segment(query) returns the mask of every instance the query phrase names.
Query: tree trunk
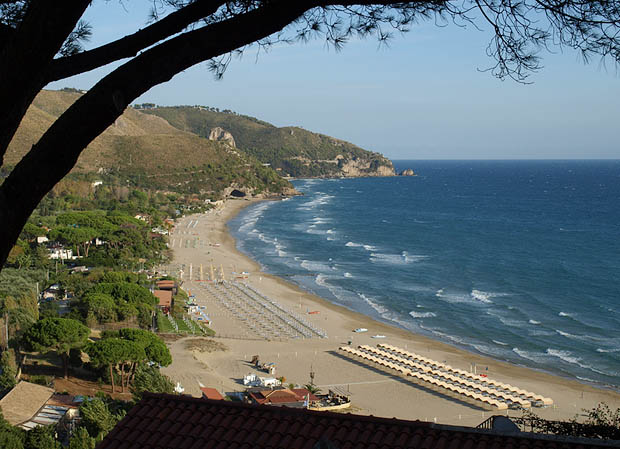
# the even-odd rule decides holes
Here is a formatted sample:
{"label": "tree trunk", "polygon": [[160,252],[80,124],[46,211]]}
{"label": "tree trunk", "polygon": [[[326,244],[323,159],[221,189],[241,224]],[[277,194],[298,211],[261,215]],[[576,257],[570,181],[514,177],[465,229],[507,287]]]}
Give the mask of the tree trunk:
{"label": "tree trunk", "polygon": [[122,363],[121,366],[121,381],[122,393],[124,393],[126,392],[125,387],[125,382],[124,380],[125,376],[125,363]]}
{"label": "tree trunk", "polygon": [[68,377],[68,354],[66,353],[62,353],[61,356],[63,364],[64,372],[64,378],[67,379]]}
{"label": "tree trunk", "polygon": [[132,382],[133,384],[133,382],[135,378],[136,369],[138,364],[137,362],[133,362],[131,370],[131,375],[129,380],[128,381],[128,388]]}
{"label": "tree trunk", "polygon": [[115,384],[113,368],[113,364],[111,362],[109,365],[110,377],[112,388],[112,393],[115,393]]}
{"label": "tree trunk", "polygon": [[[230,19],[190,31],[168,40],[146,51],[118,68],[101,80],[61,115],[17,165],[0,187],[0,220],[4,232],[0,241],[0,267],[4,265],[9,253],[27,220],[41,200],[75,165],[83,149],[117,119],[131,102],[155,85],[168,81],[179,72],[201,62],[229,52],[275,33],[296,19],[308,9],[321,2],[310,0],[298,1],[272,1],[265,6]],[[12,104],[7,100],[0,104]]]}
{"label": "tree trunk", "polygon": [[90,0],[66,0],[61,6],[53,2],[30,2],[23,20],[7,39],[0,42],[0,103],[3,107],[3,118],[0,124],[0,165],[2,165],[4,154],[30,104],[42,88],[47,84],[46,69],[91,2]]}

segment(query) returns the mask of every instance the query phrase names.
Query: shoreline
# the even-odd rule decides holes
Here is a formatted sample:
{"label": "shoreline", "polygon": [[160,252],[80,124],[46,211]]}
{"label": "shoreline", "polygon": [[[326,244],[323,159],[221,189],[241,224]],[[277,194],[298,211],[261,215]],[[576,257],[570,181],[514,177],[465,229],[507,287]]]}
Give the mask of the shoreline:
{"label": "shoreline", "polygon": [[[477,425],[492,414],[499,413],[428,388],[344,357],[337,351],[339,346],[353,339],[353,347],[362,344],[375,345],[380,341],[370,336],[378,333],[386,336],[386,342],[469,371],[474,365],[490,377],[553,398],[556,404],[546,408],[532,408],[535,413],[548,419],[569,419],[603,401],[613,408],[620,408],[620,394],[546,372],[490,358],[372,318],[305,291],[297,285],[276,276],[261,272],[259,263],[239,251],[227,225],[242,209],[261,200],[228,200],[222,209],[182,218],[170,239],[174,255],[172,267],[192,263],[197,271],[199,264],[215,264],[224,271],[227,279],[235,273],[249,272],[248,279],[242,280],[257,290],[300,314],[305,310],[318,312],[312,315],[304,314],[304,318],[327,331],[329,338],[279,341],[240,339],[239,323],[203,296],[199,282],[185,278],[184,288],[195,293],[198,301],[203,301],[213,321],[213,327],[229,350],[219,353],[187,353],[181,341],[172,344],[174,363],[165,372],[175,380],[182,380],[187,392],[199,396],[199,390],[189,384],[198,382],[227,391],[241,391],[238,379],[253,370],[247,363],[250,354],[260,353],[262,361],[271,356],[278,365],[278,376],[283,375],[292,382],[302,385],[309,382],[309,370],[316,371],[316,384],[327,387],[338,385],[352,393],[353,412],[406,419],[417,419],[457,425]],[[361,326],[370,330],[366,333],[357,335],[351,331]],[[191,363],[195,365],[193,377],[183,373]],[[424,405],[413,409],[407,405],[408,400]],[[521,416],[521,411],[509,410],[512,416]]]}

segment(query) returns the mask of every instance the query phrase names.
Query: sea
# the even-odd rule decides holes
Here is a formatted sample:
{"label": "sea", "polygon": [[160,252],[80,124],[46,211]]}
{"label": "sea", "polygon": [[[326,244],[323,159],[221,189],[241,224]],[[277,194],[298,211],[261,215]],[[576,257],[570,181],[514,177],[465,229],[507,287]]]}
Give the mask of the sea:
{"label": "sea", "polygon": [[553,160],[545,161],[395,161],[395,169],[413,168],[418,176],[344,179],[298,179],[292,183],[303,195],[279,201],[260,202],[245,209],[228,224],[240,250],[258,262],[264,271],[277,275],[332,302],[393,325],[440,340],[466,350],[606,388],[620,390],[620,160]]}

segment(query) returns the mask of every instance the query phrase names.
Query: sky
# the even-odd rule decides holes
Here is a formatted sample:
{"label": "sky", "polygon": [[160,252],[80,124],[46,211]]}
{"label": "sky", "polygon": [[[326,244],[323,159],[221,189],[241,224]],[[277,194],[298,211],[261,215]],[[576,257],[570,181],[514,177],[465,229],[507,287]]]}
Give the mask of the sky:
{"label": "sky", "polygon": [[[392,159],[557,159],[620,158],[620,72],[612,61],[595,60],[586,65],[577,53],[569,49],[541,53],[544,69],[531,75],[528,86],[509,80],[502,81],[481,70],[494,65],[485,52],[490,35],[488,29],[480,31],[470,26],[465,29],[453,25],[439,27],[432,22],[413,26],[409,33],[395,35],[388,47],[379,46],[376,39],[352,40],[338,53],[318,39],[305,44],[278,45],[266,53],[251,48],[240,58],[232,61],[222,80],[216,80],[204,63],[180,73],[167,83],[154,87],[133,103],[151,102],[161,105],[207,105],[256,117],[278,126],[298,126],[349,141],[365,149],[380,152]],[[92,48],[145,27],[149,2],[124,2],[95,0],[84,17],[93,26],[93,38],[84,47]],[[50,84],[49,89],[68,87],[87,89],[117,65],[110,66]]]}

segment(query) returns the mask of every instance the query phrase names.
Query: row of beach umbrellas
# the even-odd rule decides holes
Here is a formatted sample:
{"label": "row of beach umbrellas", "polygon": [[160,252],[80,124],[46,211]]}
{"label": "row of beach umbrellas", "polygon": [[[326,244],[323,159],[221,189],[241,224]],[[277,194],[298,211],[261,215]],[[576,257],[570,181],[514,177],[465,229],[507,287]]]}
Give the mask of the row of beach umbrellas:
{"label": "row of beach umbrellas", "polygon": [[377,347],[404,356],[409,359],[420,361],[428,365],[435,367],[435,369],[455,375],[464,379],[469,379],[475,383],[482,384],[494,389],[505,392],[531,402],[535,405],[553,405],[552,399],[511,385],[494,380],[485,376],[478,376],[465,370],[460,369],[422,356],[392,345],[382,343]]}

